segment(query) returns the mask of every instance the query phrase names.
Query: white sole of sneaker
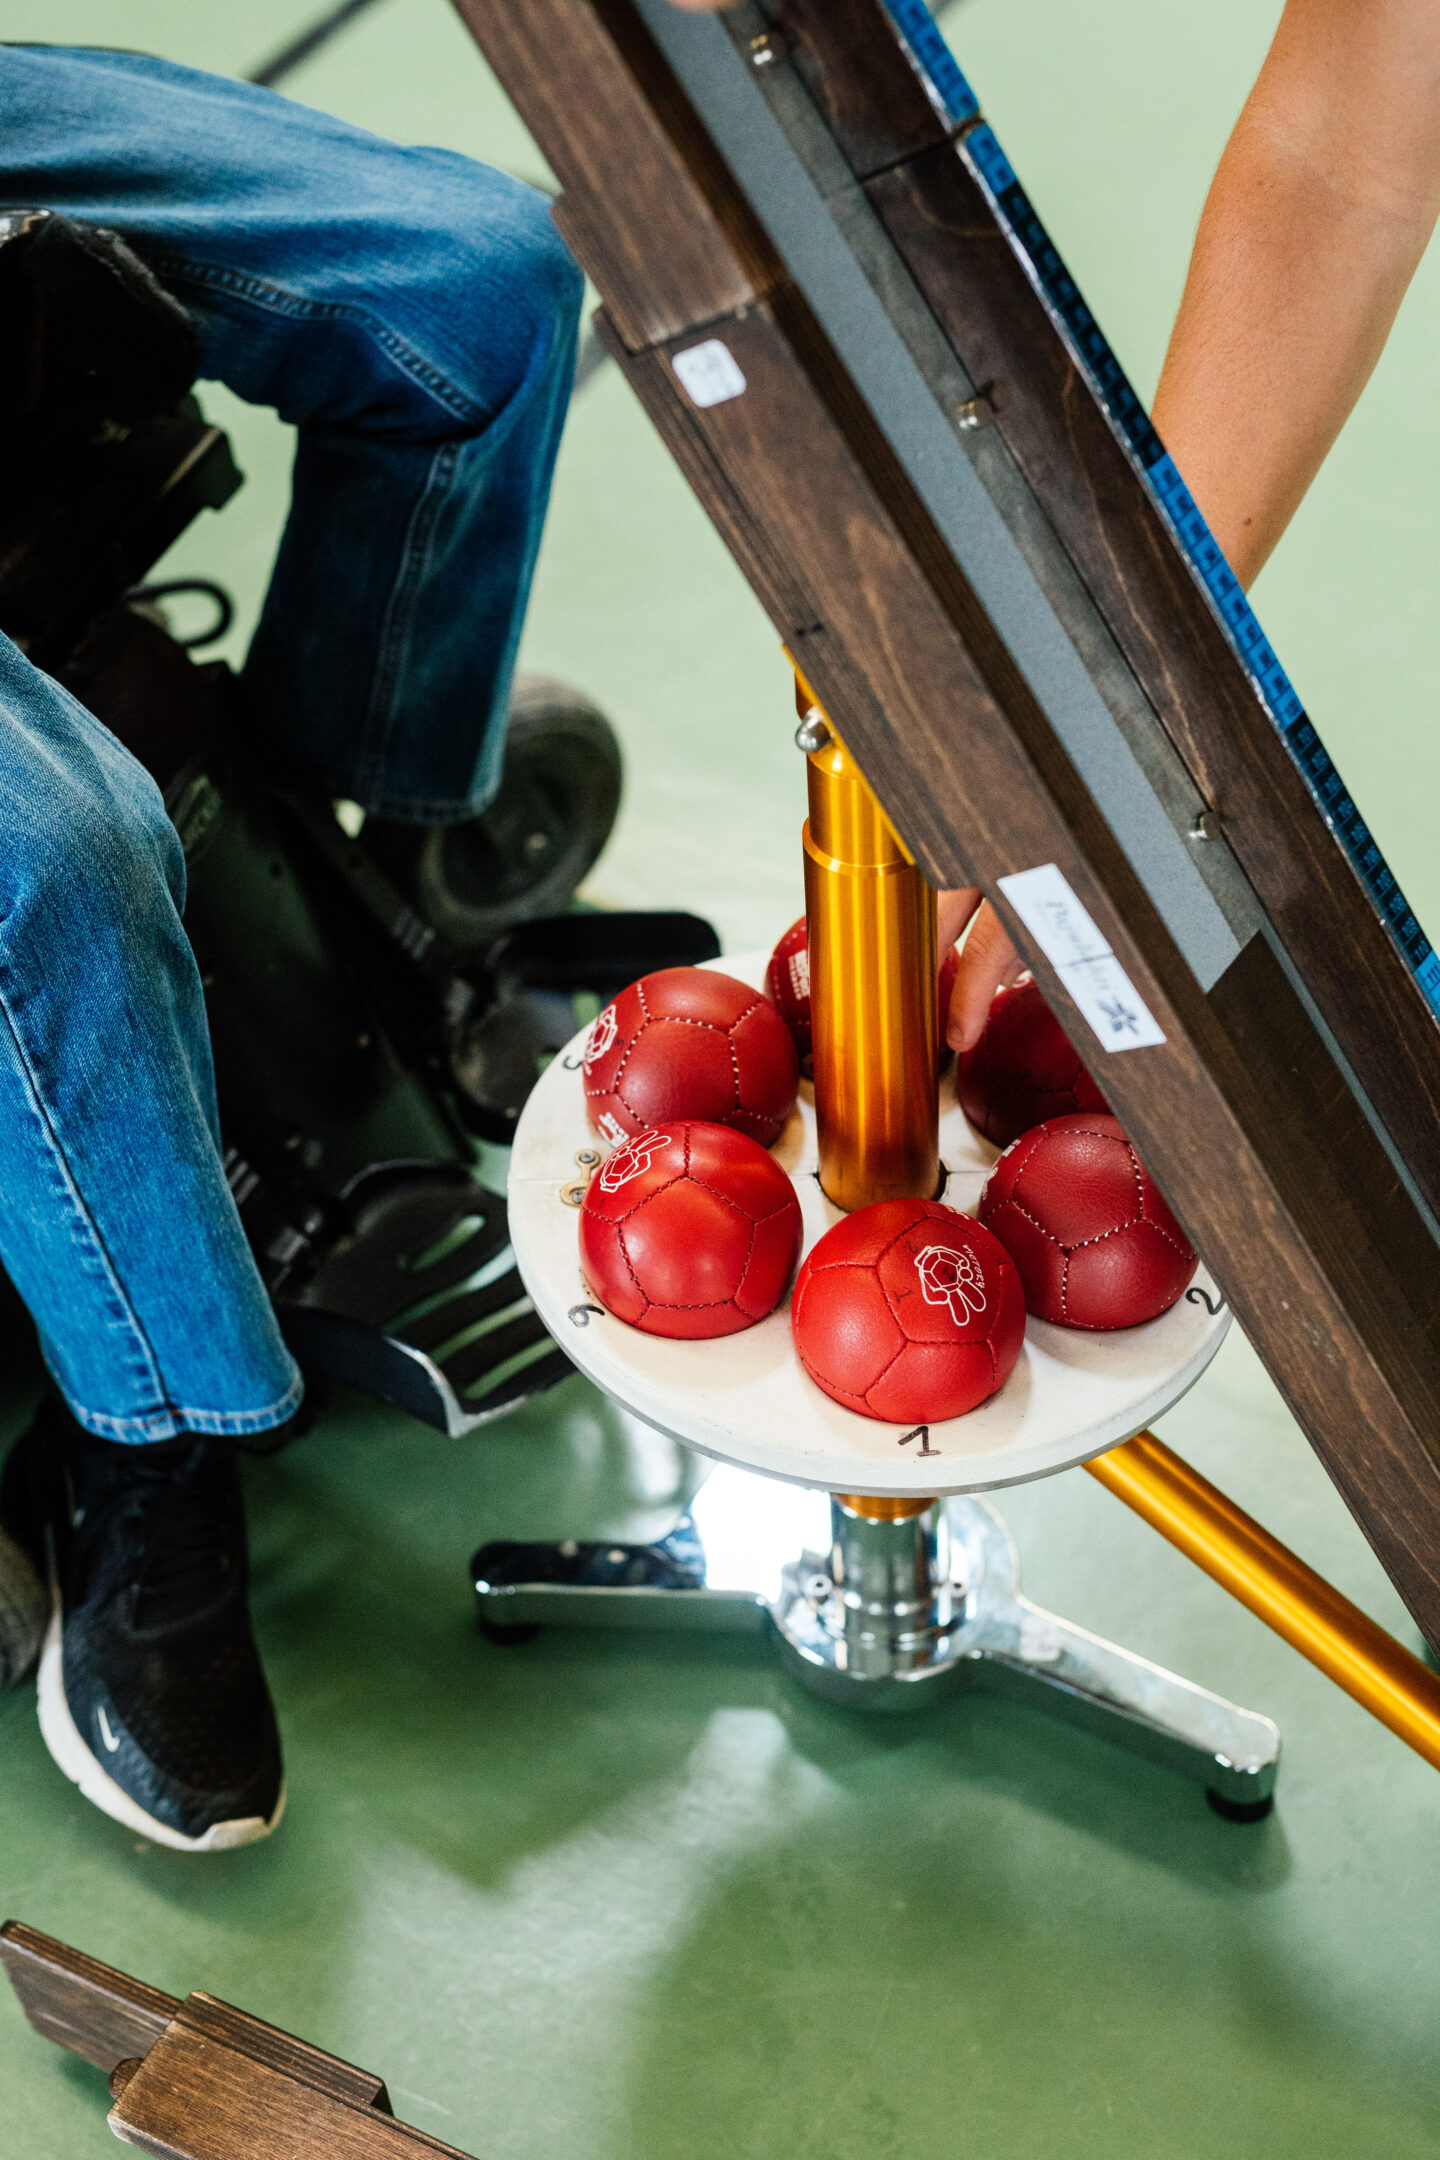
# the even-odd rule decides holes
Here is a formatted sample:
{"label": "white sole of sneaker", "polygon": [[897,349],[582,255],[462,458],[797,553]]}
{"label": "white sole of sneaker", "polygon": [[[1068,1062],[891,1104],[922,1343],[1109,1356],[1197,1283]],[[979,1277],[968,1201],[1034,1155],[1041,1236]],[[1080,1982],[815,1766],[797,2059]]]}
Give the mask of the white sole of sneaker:
{"label": "white sole of sneaker", "polygon": [[44,1744],[61,1771],[99,1811],[148,1840],[173,1850],[195,1853],[225,1852],[262,1840],[278,1826],[287,1798],[283,1783],[275,1810],[271,1818],[251,1817],[216,1823],[201,1838],[190,1838],[150,1817],[105,1771],[85,1743],[70,1712],[64,1691],[61,1622],[58,1599],[54,1599],[40,1660],[37,1687],[38,1718]]}

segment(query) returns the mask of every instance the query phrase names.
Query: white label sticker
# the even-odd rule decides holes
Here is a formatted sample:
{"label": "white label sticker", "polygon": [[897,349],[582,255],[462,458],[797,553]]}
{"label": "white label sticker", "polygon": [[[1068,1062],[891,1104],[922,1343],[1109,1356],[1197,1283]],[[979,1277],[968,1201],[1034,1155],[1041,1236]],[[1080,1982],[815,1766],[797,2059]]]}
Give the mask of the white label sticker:
{"label": "white label sticker", "polygon": [[998,880],[1003,892],[1061,977],[1065,987],[1107,1053],[1163,1044],[1166,1038],[1093,921],[1056,865],[1046,864]]}
{"label": "white label sticker", "polygon": [[673,356],[673,369],[695,406],[704,409],[741,396],[747,388],[746,378],[725,342],[713,338]]}

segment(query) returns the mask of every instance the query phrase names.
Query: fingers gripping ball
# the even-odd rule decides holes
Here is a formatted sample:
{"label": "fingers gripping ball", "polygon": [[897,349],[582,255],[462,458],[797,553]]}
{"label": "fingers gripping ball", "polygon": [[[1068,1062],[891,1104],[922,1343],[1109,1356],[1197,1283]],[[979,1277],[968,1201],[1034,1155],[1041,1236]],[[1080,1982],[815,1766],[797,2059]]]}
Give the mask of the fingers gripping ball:
{"label": "fingers gripping ball", "polygon": [[980,1219],[1004,1245],[1019,1270],[1029,1310],[1041,1318],[1074,1328],[1120,1330],[1157,1317],[1177,1301],[1195,1273],[1198,1257],[1113,1116],[1072,1115],[1048,1121],[1015,1141],[998,1160],[981,1197]]}
{"label": "fingers gripping ball", "polygon": [[942,1061],[948,1056],[947,1026],[951,999],[959,969],[960,956],[957,947],[951,946],[940,960],[938,980],[938,1030],[939,1050]]}
{"label": "fingers gripping ball", "polygon": [[612,1144],[673,1119],[723,1123],[767,1146],[776,1139],[794,1103],[798,1085],[797,1055],[785,1024],[764,996],[733,978],[706,968],[683,967],[658,971],[631,985],[600,1013],[587,1040],[583,1062],[586,1103],[591,1123]]}
{"label": "fingers gripping ball", "polygon": [[979,1042],[957,1060],[956,1085],[960,1104],[973,1127],[1002,1148],[1044,1120],[1080,1112],[1107,1112],[1108,1105],[1031,977],[996,992]]}
{"label": "fingers gripping ball", "polygon": [[789,1179],[760,1144],[723,1125],[678,1121],[640,1133],[610,1155],[591,1179],[580,1213],[580,1254],[584,1278],[610,1312],[643,1332],[681,1339],[703,1339],[739,1332],[767,1316],[783,1298],[800,1252],[801,1212]]}
{"label": "fingers gripping ball", "polygon": [[[794,922],[775,947],[767,967],[766,992],[787,1025],[795,1045],[802,1073],[810,1076],[813,1046],[810,992],[810,973],[806,917]],[[938,983],[938,1048],[942,1058],[947,1054],[946,1029],[950,999],[959,966],[959,954],[953,946],[941,959]]]}
{"label": "fingers gripping ball", "polygon": [[1018,1274],[999,1242],[974,1220],[937,1202],[898,1199],[867,1206],[834,1226],[814,1247],[799,1272],[791,1309],[797,1351],[809,1376],[833,1399],[866,1416],[903,1425],[936,1422],[972,1411],[1004,1385],[1019,1358],[1025,1327],[1024,1295]]}

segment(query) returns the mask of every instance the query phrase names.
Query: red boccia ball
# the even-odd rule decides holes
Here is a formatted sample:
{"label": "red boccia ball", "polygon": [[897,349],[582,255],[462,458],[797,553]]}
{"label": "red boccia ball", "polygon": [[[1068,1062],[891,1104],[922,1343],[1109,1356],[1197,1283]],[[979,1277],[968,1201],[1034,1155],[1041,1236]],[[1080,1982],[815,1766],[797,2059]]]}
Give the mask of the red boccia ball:
{"label": "red boccia ball", "polygon": [[593,1022],[583,1056],[585,1102],[592,1125],[613,1144],[673,1118],[725,1124],[768,1147],[777,1137],[796,1099],[799,1066],[788,1029],[766,997],[726,974],[691,966],[650,973],[620,994]]}
{"label": "red boccia ball", "polygon": [[635,1135],[608,1157],[592,1177],[580,1212],[580,1255],[585,1280],[610,1312],[643,1332],[680,1339],[704,1339],[739,1332],[766,1317],[784,1297],[800,1251],[802,1215],[789,1179],[761,1144],[723,1125],[675,1120]]}
{"label": "red boccia ball", "polygon": [[775,947],[767,966],[765,986],[767,994],[784,1021],[792,1037],[802,1071],[809,1073],[812,1049],[809,960],[806,917],[801,916],[784,934]]}
{"label": "red boccia ball", "polygon": [[992,1001],[983,1033],[973,1048],[957,1057],[956,1093],[970,1124],[1001,1148],[1047,1119],[1080,1112],[1107,1113],[1108,1105],[1031,976],[998,990]]}
{"label": "red boccia ball", "polygon": [[[800,917],[786,932],[774,949],[766,970],[766,992],[788,1027],[798,1055],[801,1071],[810,1076],[813,1050],[810,992],[810,976],[806,917]],[[959,953],[952,946],[940,963],[938,985],[938,1047],[942,1060],[947,1053],[946,1026],[950,997],[958,969]]]}
{"label": "red boccia ball", "polygon": [[894,1199],[863,1208],[830,1229],[810,1252],[799,1273],[792,1304],[792,1328],[805,1372],[833,1399],[862,1414],[891,1423],[914,1425],[942,1421],[975,1409],[1005,1384],[1019,1357],[1025,1326],[1024,1294],[1018,1274],[1000,1243],[975,1220],[937,1202]]}
{"label": "red boccia ball", "polygon": [[1198,1258],[1119,1124],[1111,1115],[1081,1115],[1051,1119],[1015,1141],[996,1163],[981,1197],[980,1218],[1006,1248],[1020,1273],[1028,1309],[1042,1319],[1086,1330],[1120,1330],[1154,1318],[1177,1302],[1195,1272]]}

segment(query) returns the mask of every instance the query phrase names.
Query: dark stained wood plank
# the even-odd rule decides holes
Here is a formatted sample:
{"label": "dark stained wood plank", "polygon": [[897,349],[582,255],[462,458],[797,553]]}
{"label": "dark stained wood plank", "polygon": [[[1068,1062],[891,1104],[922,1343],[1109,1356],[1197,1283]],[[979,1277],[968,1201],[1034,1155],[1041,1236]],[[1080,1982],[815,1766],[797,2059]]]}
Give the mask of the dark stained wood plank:
{"label": "dark stained wood plank", "polygon": [[392,2112],[387,2090],[382,2079],[200,1991],[187,1997],[176,2014],[188,2029],[212,2038],[300,2082],[356,2106],[376,2108],[387,2114]]}
{"label": "dark stained wood plank", "polygon": [[[1433,1348],[1437,1335],[1433,1241],[1268,944],[1257,936],[1210,991],[1208,1001],[1223,1029],[1240,1113],[1267,1153],[1276,1190],[1313,1245],[1325,1253],[1326,1274],[1370,1341],[1376,1341],[1388,1322]],[[1432,1510],[1436,1428],[1427,1430],[1428,1455],[1400,1458],[1370,1443],[1370,1435],[1326,1418],[1293,1386],[1296,1364],[1323,1355],[1316,1314],[1302,1305],[1285,1314],[1295,1354],[1266,1365],[1371,1545],[1408,1600],[1405,1571],[1396,1572],[1395,1525],[1428,1521]],[[1440,1561],[1426,1528],[1416,1536],[1414,1557],[1431,1577],[1440,1577]],[[1240,1215],[1230,1231],[1235,1241],[1255,1235]],[[1433,1641],[1433,1623],[1421,1627]]]}
{"label": "dark stained wood plank", "polygon": [[1207,602],[1031,286],[960,154],[950,148],[878,177],[866,192],[971,377],[1004,386],[997,431],[1009,446],[1206,801],[1216,810],[1226,839],[1432,1207],[1440,1213],[1440,1030],[1341,848],[1329,835],[1288,752],[1256,700]]}
{"label": "dark stained wood plank", "polygon": [[[295,2152],[349,2151],[448,2153],[453,2149],[394,2123],[383,2080],[201,1992],[181,2001],[13,1920],[0,1929],[0,1958],[34,2030],[110,2074],[121,2102],[135,2088],[140,2068],[165,2041],[190,2043],[183,2060],[208,2064],[217,2072],[216,2108],[192,2079],[186,2108],[189,2120],[179,2143],[167,2144],[165,2130],[139,2123],[149,2086],[140,2084],[125,2123],[136,2117],[132,2142],[197,2160],[210,2151],[236,2091],[265,2091],[274,2117],[273,2095],[284,2089],[283,2115],[309,2126]],[[323,2142],[336,2126],[331,2103],[388,2125],[397,2134],[374,2145]],[[168,2052],[161,2057],[160,2090],[172,2090]],[[342,2134],[351,2117],[339,2119]]]}
{"label": "dark stained wood plank", "polygon": [[12,1919],[0,1929],[0,1959],[32,2027],[43,2036],[108,2073],[122,2060],[147,2054],[181,2007],[179,2001]]}
{"label": "dark stained wood plank", "polygon": [[783,625],[781,636],[807,637],[821,628],[817,607],[804,581],[803,565],[794,565],[753,521],[698,428],[670,425],[677,411],[673,380],[644,363],[631,366],[632,356],[605,308],[593,317],[597,336],[619,365],[699,498],[725,534],[743,574],[777,625]]}
{"label": "dark stained wood plank", "polygon": [[416,2160],[425,2153],[443,2160],[467,2160],[452,2148],[374,2108],[358,2106],[289,2076],[282,2070],[228,2046],[180,2018],[168,2028],[121,2089],[108,2117],[113,2132],[123,2141],[166,2160]]}
{"label": "dark stained wood plank", "polygon": [[[792,63],[852,169],[861,178],[946,140],[950,133],[897,40],[880,0],[776,0],[768,9],[784,42],[783,55]],[[857,54],[864,54],[863,68],[852,64]]]}
{"label": "dark stained wood plank", "polygon": [[[768,240],[707,138],[694,129],[687,106],[647,31],[628,6],[603,11],[580,0],[455,0],[459,12],[488,55],[565,190],[562,230],[606,299],[625,342],[635,350],[745,304],[768,289],[778,271]],[[626,154],[616,161],[613,145],[623,138]]]}

